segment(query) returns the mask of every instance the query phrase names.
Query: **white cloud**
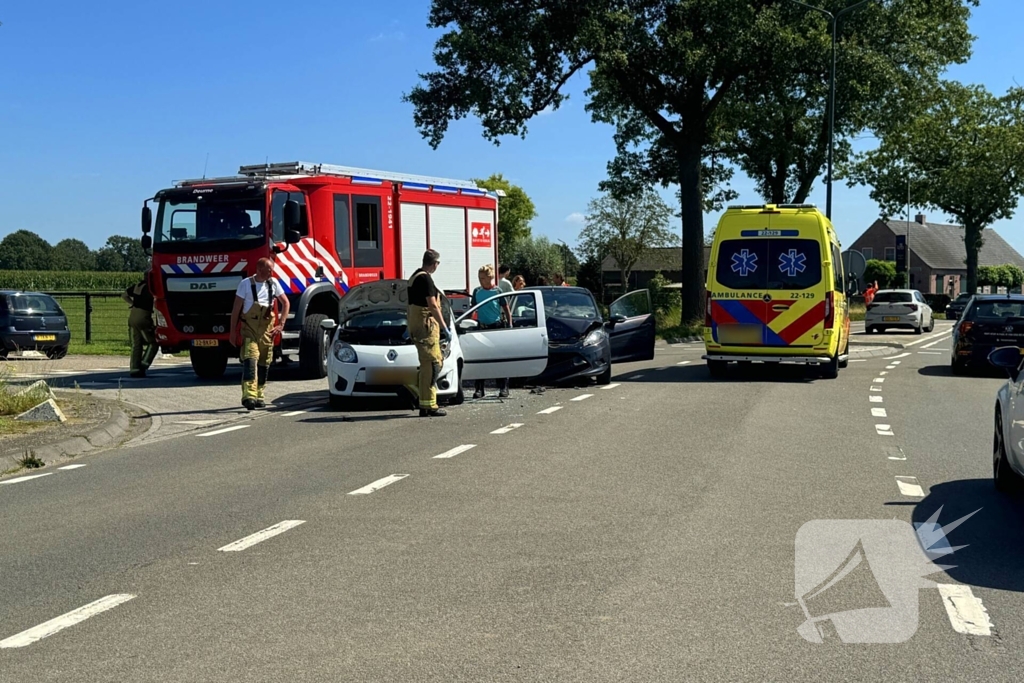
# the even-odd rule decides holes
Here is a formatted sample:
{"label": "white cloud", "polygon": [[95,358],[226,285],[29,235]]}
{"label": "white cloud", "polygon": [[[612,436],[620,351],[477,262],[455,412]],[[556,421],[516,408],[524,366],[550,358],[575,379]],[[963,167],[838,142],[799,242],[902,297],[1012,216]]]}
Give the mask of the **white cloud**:
{"label": "white cloud", "polygon": [[405,39],[405,35],[403,31],[386,32],[382,32],[370,38],[369,42],[373,43],[378,42],[400,42]]}
{"label": "white cloud", "polygon": [[569,223],[581,224],[585,222],[585,214],[578,212],[573,212],[567,216],[564,220]]}

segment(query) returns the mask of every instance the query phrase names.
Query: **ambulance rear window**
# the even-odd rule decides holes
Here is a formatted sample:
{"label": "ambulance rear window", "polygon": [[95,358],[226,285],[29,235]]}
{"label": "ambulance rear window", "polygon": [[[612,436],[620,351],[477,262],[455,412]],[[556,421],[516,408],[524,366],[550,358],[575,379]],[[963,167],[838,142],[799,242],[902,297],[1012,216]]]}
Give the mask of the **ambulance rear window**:
{"label": "ambulance rear window", "polygon": [[719,285],[726,288],[744,290],[803,290],[818,284],[822,277],[822,262],[820,244],[816,240],[798,239],[749,238],[722,241],[719,248],[716,273],[716,278]]}

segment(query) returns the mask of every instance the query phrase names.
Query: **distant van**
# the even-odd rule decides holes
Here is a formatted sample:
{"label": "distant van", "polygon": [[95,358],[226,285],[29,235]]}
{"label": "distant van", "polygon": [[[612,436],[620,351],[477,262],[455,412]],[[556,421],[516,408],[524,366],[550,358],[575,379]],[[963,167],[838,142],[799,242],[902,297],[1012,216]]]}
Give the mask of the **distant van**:
{"label": "distant van", "polygon": [[712,377],[722,377],[730,362],[799,363],[818,367],[825,378],[833,378],[848,364],[850,323],[840,245],[831,222],[812,205],[766,205],[730,207],[721,218],[715,234],[708,268],[704,333],[707,366]]}

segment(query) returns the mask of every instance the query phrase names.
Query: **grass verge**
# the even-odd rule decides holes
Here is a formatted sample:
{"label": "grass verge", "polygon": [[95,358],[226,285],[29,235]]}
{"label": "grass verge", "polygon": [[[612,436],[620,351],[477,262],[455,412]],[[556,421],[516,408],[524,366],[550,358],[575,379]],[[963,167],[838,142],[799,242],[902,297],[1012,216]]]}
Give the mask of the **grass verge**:
{"label": "grass verge", "polygon": [[6,376],[0,375],[0,435],[20,434],[32,431],[37,425],[17,422],[12,418],[32,408],[46,400],[48,393],[44,390],[38,389],[21,394],[17,394],[21,387],[9,385]]}
{"label": "grass verge", "polygon": [[681,309],[675,306],[667,311],[660,311],[656,313],[656,334],[659,339],[675,339],[693,336],[701,336],[703,332],[703,321],[698,321],[687,323],[681,322]]}
{"label": "grass verge", "polygon": [[96,342],[89,344],[82,342],[77,342],[73,340],[69,345],[68,353],[75,355],[129,356],[131,352],[131,348],[130,344],[122,344],[111,342]]}

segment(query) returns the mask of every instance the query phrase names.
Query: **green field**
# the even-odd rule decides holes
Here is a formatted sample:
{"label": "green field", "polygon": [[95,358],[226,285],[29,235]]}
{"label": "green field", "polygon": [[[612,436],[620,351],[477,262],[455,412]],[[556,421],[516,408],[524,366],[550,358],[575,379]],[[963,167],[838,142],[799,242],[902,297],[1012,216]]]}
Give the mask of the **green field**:
{"label": "green field", "polygon": [[125,355],[130,353],[130,334],[127,322],[129,307],[117,294],[104,293],[91,295],[92,316],[91,333],[92,343],[86,343],[86,303],[85,296],[53,294],[67,314],[72,335],[68,353],[77,354],[104,355]]}

